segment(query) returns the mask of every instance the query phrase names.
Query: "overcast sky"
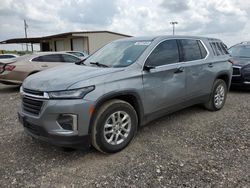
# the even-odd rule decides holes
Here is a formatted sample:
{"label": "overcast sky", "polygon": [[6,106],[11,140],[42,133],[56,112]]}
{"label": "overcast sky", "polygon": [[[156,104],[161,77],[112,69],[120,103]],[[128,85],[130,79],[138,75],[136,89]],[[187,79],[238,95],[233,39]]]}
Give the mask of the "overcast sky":
{"label": "overcast sky", "polygon": [[[40,0],[36,1],[32,0],[1,0],[0,5],[0,41],[12,38],[24,37],[23,19],[26,19],[28,26],[28,37],[36,37],[65,32],[76,31],[107,30],[136,36],[147,35],[153,35],[172,34],[172,27],[169,21],[179,21],[176,30],[176,34],[181,35],[196,35],[214,37],[220,38],[229,46],[238,42],[246,40],[250,40],[250,1],[230,0],[136,0]],[[12,46],[0,45],[0,49],[14,48]]]}

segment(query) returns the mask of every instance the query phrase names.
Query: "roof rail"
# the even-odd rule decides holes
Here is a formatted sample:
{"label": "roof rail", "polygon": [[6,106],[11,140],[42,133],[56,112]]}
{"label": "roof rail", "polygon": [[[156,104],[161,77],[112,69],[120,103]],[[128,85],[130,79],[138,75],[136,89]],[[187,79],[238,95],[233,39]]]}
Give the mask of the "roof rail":
{"label": "roof rail", "polygon": [[250,41],[244,41],[239,44],[241,44],[250,45]]}

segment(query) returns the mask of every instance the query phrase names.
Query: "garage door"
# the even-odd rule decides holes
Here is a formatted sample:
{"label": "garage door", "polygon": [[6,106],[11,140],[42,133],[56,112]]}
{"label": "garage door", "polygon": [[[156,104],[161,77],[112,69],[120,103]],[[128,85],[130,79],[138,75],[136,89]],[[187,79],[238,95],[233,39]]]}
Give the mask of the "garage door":
{"label": "garage door", "polygon": [[64,47],[64,41],[63,40],[60,40],[56,41],[56,51],[64,51],[65,50]]}
{"label": "garage door", "polygon": [[76,38],[72,39],[73,52],[74,51],[84,51],[84,39],[82,38]]}

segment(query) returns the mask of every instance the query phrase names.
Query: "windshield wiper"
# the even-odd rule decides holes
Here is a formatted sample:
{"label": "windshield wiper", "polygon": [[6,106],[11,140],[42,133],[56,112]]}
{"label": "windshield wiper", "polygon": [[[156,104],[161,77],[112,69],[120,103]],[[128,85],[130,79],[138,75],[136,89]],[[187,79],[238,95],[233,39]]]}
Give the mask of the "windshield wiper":
{"label": "windshield wiper", "polygon": [[85,65],[84,62],[86,59],[81,59],[83,60],[80,60],[74,63],[77,65]]}
{"label": "windshield wiper", "polygon": [[91,62],[89,63],[100,67],[110,67],[106,65],[98,62]]}

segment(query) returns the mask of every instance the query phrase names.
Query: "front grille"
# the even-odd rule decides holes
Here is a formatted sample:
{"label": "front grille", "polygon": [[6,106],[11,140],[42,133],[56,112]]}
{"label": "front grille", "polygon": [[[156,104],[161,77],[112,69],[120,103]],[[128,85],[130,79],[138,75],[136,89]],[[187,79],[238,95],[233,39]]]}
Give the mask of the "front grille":
{"label": "front grille", "polygon": [[24,96],[22,100],[22,107],[24,111],[30,113],[30,114],[39,115],[40,112],[43,104],[43,101],[34,99],[28,98]]}
{"label": "front grille", "polygon": [[45,94],[41,91],[32,90],[24,88],[23,89],[23,90],[25,93],[39,96],[43,96]]}
{"label": "front grille", "polygon": [[236,76],[240,76],[241,74],[240,68],[236,67],[233,67],[233,75]]}

